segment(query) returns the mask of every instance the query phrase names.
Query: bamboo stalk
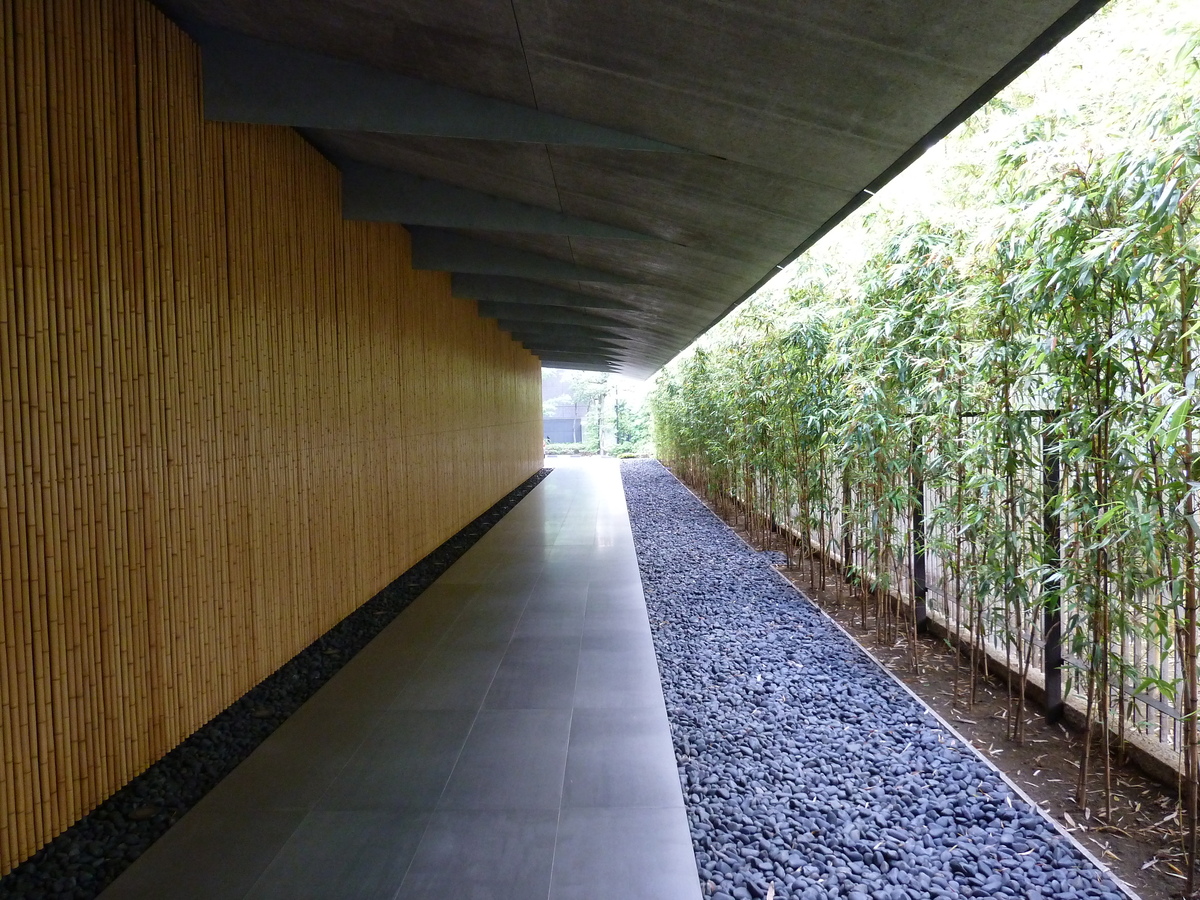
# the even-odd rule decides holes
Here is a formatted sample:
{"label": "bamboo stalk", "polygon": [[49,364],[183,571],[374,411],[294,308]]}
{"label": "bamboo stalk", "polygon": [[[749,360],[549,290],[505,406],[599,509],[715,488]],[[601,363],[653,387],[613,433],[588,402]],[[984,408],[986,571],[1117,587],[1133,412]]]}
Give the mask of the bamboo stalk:
{"label": "bamboo stalk", "polygon": [[[0,803],[4,814],[0,819],[0,861],[20,857],[30,844],[25,813],[29,781],[22,765],[27,761],[28,709],[27,683],[19,661],[26,651],[17,606],[21,601],[23,560],[18,538],[21,464],[16,442],[7,439],[0,448],[4,489],[0,499],[0,590],[10,601],[0,605],[0,740],[4,768],[0,776]],[[20,291],[14,235],[19,229],[19,222],[14,222],[15,173],[13,169],[16,151],[12,130],[15,126],[16,47],[11,4],[0,4],[0,58],[3,62],[0,102],[0,285],[3,291],[0,303],[0,357],[8,362],[0,367],[0,433],[17,435],[19,422],[18,324],[16,320]]]}

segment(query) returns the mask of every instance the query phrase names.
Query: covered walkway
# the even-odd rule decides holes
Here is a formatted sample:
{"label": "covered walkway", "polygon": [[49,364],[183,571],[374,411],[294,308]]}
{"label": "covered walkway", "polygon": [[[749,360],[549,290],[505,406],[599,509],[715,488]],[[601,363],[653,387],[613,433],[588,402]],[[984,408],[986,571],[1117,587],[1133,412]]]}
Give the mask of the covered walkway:
{"label": "covered walkway", "polygon": [[700,890],[618,467],[614,461],[562,462],[557,469],[104,893],[105,900],[141,898],[457,898],[582,900],[586,898],[699,898]]}
{"label": "covered walkway", "polygon": [[[0,141],[8,212],[0,218],[0,397],[0,610],[0,889],[85,897],[144,845],[118,821],[79,850],[71,828],[539,468],[543,455],[542,364],[649,376],[709,329],[1103,4],[1096,0],[987,1],[935,11],[927,2],[817,2],[798,16],[789,6],[739,0],[718,4],[373,0],[3,0]],[[602,826],[659,861],[665,855],[611,809],[671,810],[655,792],[640,748],[626,765],[614,744],[667,743],[646,632],[622,626],[641,604],[614,473],[590,488],[563,471],[304,711],[112,891],[170,896],[290,892],[287,877],[310,879],[305,894],[343,876],[313,849],[356,834],[363,852],[335,858],[405,897],[427,891],[439,864],[437,895],[538,895],[508,878],[504,840],[540,857],[511,863],[557,896],[594,886],[604,896],[656,891],[670,864],[632,875],[604,843]],[[468,833],[453,817],[479,824],[503,861],[476,873],[446,835]],[[560,785],[521,735],[533,732],[544,755],[558,734]],[[501,763],[502,745],[523,764],[521,779]],[[603,880],[588,873],[584,851],[603,861]]]}

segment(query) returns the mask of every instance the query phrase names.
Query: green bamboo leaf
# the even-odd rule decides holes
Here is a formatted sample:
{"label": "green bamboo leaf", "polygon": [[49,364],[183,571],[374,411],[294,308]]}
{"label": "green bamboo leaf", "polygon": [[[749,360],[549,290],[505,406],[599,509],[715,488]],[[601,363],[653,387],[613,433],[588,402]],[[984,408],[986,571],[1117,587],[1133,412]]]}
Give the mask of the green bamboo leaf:
{"label": "green bamboo leaf", "polygon": [[1169,446],[1173,446],[1178,443],[1180,432],[1186,423],[1191,407],[1190,398],[1186,395],[1179,398],[1172,404],[1170,422],[1164,441]]}

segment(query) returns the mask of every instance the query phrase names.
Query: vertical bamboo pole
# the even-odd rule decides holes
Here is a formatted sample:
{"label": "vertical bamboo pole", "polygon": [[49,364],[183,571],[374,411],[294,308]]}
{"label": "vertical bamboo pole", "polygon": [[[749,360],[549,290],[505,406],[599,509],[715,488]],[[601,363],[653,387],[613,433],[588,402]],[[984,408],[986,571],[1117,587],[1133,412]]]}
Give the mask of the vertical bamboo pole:
{"label": "vertical bamboo pole", "polygon": [[25,793],[29,781],[22,769],[27,756],[28,720],[28,696],[21,662],[25,647],[17,606],[24,603],[17,512],[22,493],[19,481],[23,474],[16,443],[19,423],[17,353],[17,313],[19,272],[14,248],[20,222],[14,222],[15,172],[15,112],[16,52],[12,5],[0,3],[0,88],[0,240],[0,361],[0,434],[6,436],[2,443],[3,487],[0,502],[0,590],[9,601],[0,605],[0,730],[0,751],[4,768],[0,775],[0,833],[0,862],[20,858],[28,845]]}
{"label": "vertical bamboo pole", "polygon": [[37,760],[36,787],[29,798],[33,806],[33,840],[42,837],[62,815],[56,783],[58,738],[52,718],[41,711],[53,709],[54,680],[49,663],[50,580],[56,564],[52,537],[44,530],[49,503],[50,439],[45,398],[53,386],[34,377],[34,373],[49,375],[46,313],[49,300],[46,223],[49,188],[45,160],[47,139],[45,118],[47,73],[44,37],[46,26],[43,9],[23,4],[16,9],[17,89],[17,156],[20,204],[19,247],[24,295],[19,311],[25,313],[18,354],[21,378],[22,432],[26,435],[24,464],[25,472],[21,531],[25,536],[25,613],[30,631],[29,663],[32,680],[33,709],[30,714],[36,735],[30,748],[32,760]]}

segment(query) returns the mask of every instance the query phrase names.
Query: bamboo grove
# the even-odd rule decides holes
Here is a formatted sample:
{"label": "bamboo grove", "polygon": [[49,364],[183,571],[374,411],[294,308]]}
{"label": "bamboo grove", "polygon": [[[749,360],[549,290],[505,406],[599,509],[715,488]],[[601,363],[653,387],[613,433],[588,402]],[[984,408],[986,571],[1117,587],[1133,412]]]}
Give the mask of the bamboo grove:
{"label": "bamboo grove", "polygon": [[773,528],[795,537],[788,552],[810,557],[818,581],[833,580],[883,641],[912,636],[927,616],[965,648],[960,702],[970,704],[976,670],[989,665],[1013,674],[1011,737],[1020,741],[1027,686],[1079,718],[1088,733],[1080,763],[1079,803],[1090,772],[1110,777],[1112,761],[1130,742],[1177,761],[1187,826],[1180,839],[1195,871],[1199,735],[1197,721],[1199,447],[1200,108],[1194,41],[1181,63],[1185,88],[1154,105],[1108,145],[1067,151],[1044,120],[1007,144],[989,173],[990,216],[911,217],[891,231],[847,287],[819,277],[801,277],[787,298],[755,302],[714,339],[662,372],[652,398],[658,453],[681,477],[764,535]]}

